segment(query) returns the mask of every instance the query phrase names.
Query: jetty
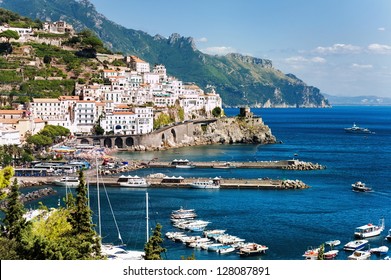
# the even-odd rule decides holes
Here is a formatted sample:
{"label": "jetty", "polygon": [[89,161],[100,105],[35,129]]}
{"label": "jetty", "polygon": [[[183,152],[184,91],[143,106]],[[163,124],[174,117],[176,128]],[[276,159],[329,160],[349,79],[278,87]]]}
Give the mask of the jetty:
{"label": "jetty", "polygon": [[[218,161],[204,162],[191,162],[191,165],[197,168],[239,168],[248,169],[252,168],[257,169],[274,169],[297,170],[319,170],[327,168],[317,163],[306,162],[293,159],[291,160],[267,161],[232,162],[222,162]],[[145,167],[154,168],[176,168],[176,166],[173,162],[161,161],[157,161],[153,160],[143,164]]]}
{"label": "jetty", "polygon": [[[300,189],[306,189],[311,187],[299,180],[287,180],[263,178],[253,179],[222,178],[221,178],[220,179],[220,189],[252,189],[275,190]],[[178,177],[173,180],[164,180],[164,178],[148,177],[146,181],[150,184],[150,188],[190,188],[190,184],[198,180],[210,180],[210,178],[182,178],[177,181]],[[18,177],[19,183],[21,187],[51,185],[56,178],[54,177],[37,178],[31,177]],[[108,176],[101,176],[99,179],[99,183],[109,187],[118,187],[118,175],[110,175]],[[88,183],[94,185],[97,183],[95,177],[89,177]]]}

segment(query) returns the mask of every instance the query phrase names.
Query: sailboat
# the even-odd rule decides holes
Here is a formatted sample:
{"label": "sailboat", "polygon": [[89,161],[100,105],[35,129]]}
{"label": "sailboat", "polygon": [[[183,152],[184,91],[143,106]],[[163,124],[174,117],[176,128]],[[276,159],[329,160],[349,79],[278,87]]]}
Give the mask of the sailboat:
{"label": "sailboat", "polygon": [[[101,249],[102,255],[106,256],[109,260],[142,260],[143,258],[144,252],[140,251],[136,251],[126,250],[126,244],[123,242],[115,216],[113,210],[106,188],[104,186],[104,189],[108,202],[114,221],[117,231],[118,235],[118,239],[119,239],[121,243],[120,245],[108,244],[101,243]],[[99,183],[99,173],[97,159],[96,161],[96,167],[97,171],[96,174],[97,190],[98,212],[98,233],[100,237],[102,236],[101,229],[100,192]]]}

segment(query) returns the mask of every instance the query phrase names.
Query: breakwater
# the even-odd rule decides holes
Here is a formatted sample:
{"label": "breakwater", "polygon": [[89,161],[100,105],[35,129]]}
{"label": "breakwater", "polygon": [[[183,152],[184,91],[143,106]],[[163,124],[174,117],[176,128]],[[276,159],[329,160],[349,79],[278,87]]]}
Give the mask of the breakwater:
{"label": "breakwater", "polygon": [[[232,162],[190,162],[191,166],[198,168],[245,168],[272,169],[276,169],[299,170],[318,170],[325,169],[326,167],[317,163],[306,162],[295,160],[282,160],[278,161],[266,161]],[[178,167],[171,162],[155,161],[149,161],[151,162],[145,163],[145,167],[156,168],[174,168]]]}

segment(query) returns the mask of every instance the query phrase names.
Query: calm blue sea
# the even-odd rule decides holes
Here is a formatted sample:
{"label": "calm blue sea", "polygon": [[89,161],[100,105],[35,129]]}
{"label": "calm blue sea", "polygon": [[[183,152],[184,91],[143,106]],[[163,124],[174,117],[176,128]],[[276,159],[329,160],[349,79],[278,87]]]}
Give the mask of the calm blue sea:
{"label": "calm blue sea", "polygon": [[[339,239],[342,245],[352,240],[355,227],[370,223],[377,224],[380,218],[385,217],[386,229],[381,236],[370,239],[370,247],[377,247],[384,244],[391,247],[391,243],[384,240],[386,233],[391,226],[391,107],[336,107],[327,109],[253,109],[254,114],[263,118],[281,144],[265,145],[218,145],[198,147],[189,147],[157,152],[125,153],[118,153],[117,156],[123,159],[137,159],[150,160],[157,157],[161,160],[172,160],[176,158],[185,158],[196,161],[252,161],[275,160],[295,158],[325,165],[328,169],[317,171],[301,171],[234,169],[193,169],[189,170],[165,169],[144,169],[131,173],[143,176],[153,173],[190,177],[256,178],[261,177],[299,179],[310,185],[311,189],[282,191],[236,190],[149,189],[149,212],[151,229],[157,223],[163,224],[163,233],[177,230],[171,226],[169,218],[171,211],[181,207],[194,208],[201,219],[211,221],[209,228],[227,229],[227,233],[255,242],[267,245],[269,249],[265,255],[254,257],[255,259],[282,260],[303,259],[302,255],[308,247],[316,247],[328,240]],[[111,187],[107,190],[123,240],[127,243],[129,249],[143,249],[146,229],[145,190]],[[179,259],[183,256],[189,256],[194,253],[196,259],[240,259],[236,253],[221,256],[216,253],[190,249],[181,244],[166,240],[162,246],[167,247],[166,259]],[[105,242],[117,242],[116,228],[107,202],[102,198],[102,234]],[[376,133],[368,135],[354,135],[345,133],[344,128],[351,126],[355,123]],[[356,193],[351,191],[351,184],[357,181],[362,181],[375,190],[370,193]],[[43,202],[49,206],[55,206],[64,191],[56,187],[59,192],[58,197],[45,198]],[[96,213],[96,189],[91,187],[91,209]],[[226,114],[231,116],[239,114],[237,109],[225,109]],[[349,254],[341,250],[337,259],[346,259]],[[101,189],[101,199],[105,191]]]}

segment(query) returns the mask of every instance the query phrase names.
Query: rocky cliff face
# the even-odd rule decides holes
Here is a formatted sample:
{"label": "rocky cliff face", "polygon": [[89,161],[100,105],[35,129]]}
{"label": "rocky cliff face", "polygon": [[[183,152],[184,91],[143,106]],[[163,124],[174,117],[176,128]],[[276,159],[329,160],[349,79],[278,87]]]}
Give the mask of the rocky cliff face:
{"label": "rocky cliff face", "polygon": [[268,126],[264,124],[261,118],[239,118],[222,118],[217,121],[206,126],[201,126],[197,129],[193,139],[193,145],[220,144],[247,143],[262,144],[269,144],[276,143],[276,139]]}

